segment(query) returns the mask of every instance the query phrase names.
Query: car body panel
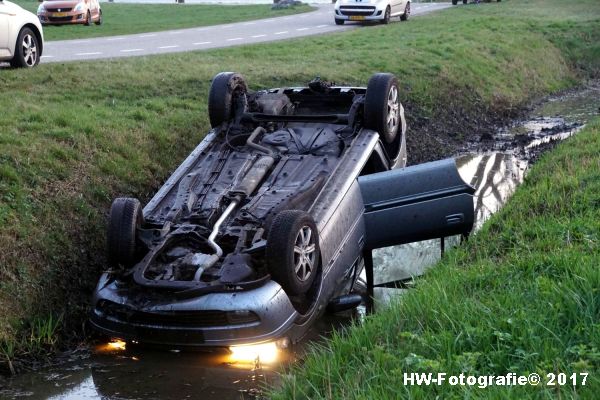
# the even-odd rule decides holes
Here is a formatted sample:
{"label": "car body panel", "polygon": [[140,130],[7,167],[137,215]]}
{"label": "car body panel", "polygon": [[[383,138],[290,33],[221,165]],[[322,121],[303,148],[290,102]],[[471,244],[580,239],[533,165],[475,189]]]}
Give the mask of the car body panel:
{"label": "car body panel", "polygon": [[139,300],[144,304],[137,303],[129,292],[118,288],[116,283],[104,275],[100,281],[95,295],[94,304],[100,299],[114,303],[114,307],[119,307],[129,313],[175,313],[185,311],[199,312],[198,310],[222,312],[245,310],[253,312],[259,317],[259,321],[234,324],[227,322],[219,325],[219,319],[211,316],[216,322],[197,323],[196,327],[174,322],[165,330],[166,321],[159,325],[150,318],[146,320],[140,318],[135,322],[131,322],[131,314],[127,319],[121,318],[119,311],[111,313],[95,308],[90,319],[93,326],[108,335],[130,340],[137,340],[145,343],[184,347],[191,344],[195,347],[209,346],[209,347],[261,342],[280,335],[289,329],[298,315],[284,291],[276,282],[272,281],[252,291],[228,293],[212,293],[191,299],[160,301]]}
{"label": "car body panel", "polygon": [[358,179],[365,207],[364,217],[366,228],[367,248],[372,249],[453,235],[469,233],[474,223],[473,195],[476,189],[463,181],[459,174],[453,159],[447,159],[408,167],[402,170],[397,170],[363,176]]}

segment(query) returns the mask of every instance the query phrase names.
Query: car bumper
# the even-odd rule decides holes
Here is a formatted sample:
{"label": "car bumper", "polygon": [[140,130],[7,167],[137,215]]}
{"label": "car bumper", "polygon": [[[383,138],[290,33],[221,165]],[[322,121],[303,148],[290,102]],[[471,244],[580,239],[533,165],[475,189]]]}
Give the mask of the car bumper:
{"label": "car bumper", "polygon": [[349,21],[364,21],[383,20],[385,15],[385,8],[379,5],[354,5],[350,6],[346,5],[336,6],[334,13],[335,13],[335,19]]}
{"label": "car bumper", "polygon": [[60,17],[53,13],[47,12],[38,14],[38,18],[43,25],[52,25],[75,24],[81,24],[86,22],[85,15],[83,12],[71,12],[61,13]]}
{"label": "car bumper", "polygon": [[293,326],[298,314],[284,291],[277,283],[270,281],[261,287],[248,291],[206,294],[196,298],[181,300],[148,300],[147,296],[131,296],[128,289],[119,287],[115,282],[109,282],[105,274],[100,281],[96,290],[90,320],[93,328],[104,334],[115,338],[149,344],[177,347],[218,347],[265,342],[278,339],[284,336]]}

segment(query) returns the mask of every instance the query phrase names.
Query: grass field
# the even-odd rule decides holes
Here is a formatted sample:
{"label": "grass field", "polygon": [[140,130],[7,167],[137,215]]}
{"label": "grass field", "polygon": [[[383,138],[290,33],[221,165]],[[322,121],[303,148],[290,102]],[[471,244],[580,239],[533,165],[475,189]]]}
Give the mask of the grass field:
{"label": "grass field", "polygon": [[386,70],[400,76],[402,97],[413,129],[409,131],[409,162],[435,158],[439,137],[414,128],[417,117],[424,126],[437,124],[453,138],[459,138],[476,122],[488,120],[493,115],[511,116],[525,104],[539,96],[570,86],[587,77],[600,75],[600,4],[595,0],[583,0],[568,4],[561,0],[524,0],[450,9],[402,23],[368,27],[350,32],[275,43],[201,52],[79,63],[43,64],[31,71],[0,69],[0,249],[0,348],[5,360],[39,352],[56,344],[55,336],[82,337],[82,324],[93,285],[103,267],[105,216],[113,196],[134,196],[146,201],[208,130],[207,95],[212,75],[224,70],[243,72],[252,88],[303,84],[318,75],[341,84],[365,84],[372,73]]}
{"label": "grass field", "polygon": [[[234,6],[186,4],[123,4],[102,2],[101,7],[103,14],[103,24],[99,26],[69,25],[44,27],[45,40],[49,41],[53,40],[76,39],[118,35],[160,31],[237,22],[242,21],[288,15],[312,10],[311,6],[305,5],[279,10],[271,10],[271,6],[267,4],[257,5],[238,5]],[[14,0],[13,2],[35,14],[40,3],[32,0]]]}
{"label": "grass field", "polygon": [[[600,117],[581,133],[560,145],[535,165],[506,207],[494,216],[466,245],[447,254],[439,265],[418,281],[416,287],[389,308],[367,319],[363,325],[354,327],[344,334],[338,334],[324,346],[317,349],[285,379],[284,388],[273,395],[272,399],[420,399],[431,398],[540,399],[570,398],[595,399],[600,386]],[[511,372],[521,375],[539,374],[543,383],[538,386],[489,387],[485,388],[443,385],[421,386],[404,385],[404,372],[445,373],[449,375],[505,375]],[[551,374],[565,373],[568,377],[566,386],[546,386]],[[573,387],[572,374],[576,374],[577,385]]]}

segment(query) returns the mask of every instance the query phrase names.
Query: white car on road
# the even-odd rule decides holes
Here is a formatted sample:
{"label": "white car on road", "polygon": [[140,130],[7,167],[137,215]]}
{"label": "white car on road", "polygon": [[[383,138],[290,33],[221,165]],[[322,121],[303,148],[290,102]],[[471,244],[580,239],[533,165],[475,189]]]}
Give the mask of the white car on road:
{"label": "white car on road", "polygon": [[385,24],[389,23],[391,17],[399,17],[404,21],[408,19],[410,15],[410,0],[337,0],[335,6],[335,24],[342,25],[346,21],[357,21],[361,22],[368,21],[378,21]]}
{"label": "white car on road", "polygon": [[0,62],[5,61],[9,61],[12,67],[34,67],[39,63],[43,49],[43,32],[42,27],[36,15],[7,0],[0,0]]}

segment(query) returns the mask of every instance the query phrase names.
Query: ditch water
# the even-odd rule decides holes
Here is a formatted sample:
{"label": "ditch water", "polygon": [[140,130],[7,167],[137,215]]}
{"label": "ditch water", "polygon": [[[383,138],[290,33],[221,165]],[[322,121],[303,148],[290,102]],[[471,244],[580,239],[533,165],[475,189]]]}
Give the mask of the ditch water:
{"label": "ditch water", "polygon": [[[283,369],[301,359],[309,344],[320,341],[334,330],[339,329],[364,315],[364,308],[359,308],[356,312],[343,315],[325,316],[312,328],[306,338],[289,351],[281,351],[274,362],[259,364],[237,360],[224,353],[194,353],[159,351],[125,348],[118,343],[100,345],[73,351],[68,362],[32,373],[23,374],[11,379],[0,378],[0,399],[109,399],[113,400],[154,399],[260,399],[263,388],[277,383]],[[548,99],[533,108],[528,119],[496,133],[485,140],[466,144],[464,153],[455,157],[462,179],[476,187],[475,201],[477,228],[504,204],[523,179],[528,167],[544,150],[576,133],[586,122],[600,113],[600,82],[595,82],[582,89]],[[441,258],[441,240],[432,240],[377,250],[374,254],[375,284],[400,280],[409,282],[412,278],[423,274]],[[375,304],[380,306],[409,289],[375,288]],[[459,237],[445,238],[445,248],[459,243]]]}

